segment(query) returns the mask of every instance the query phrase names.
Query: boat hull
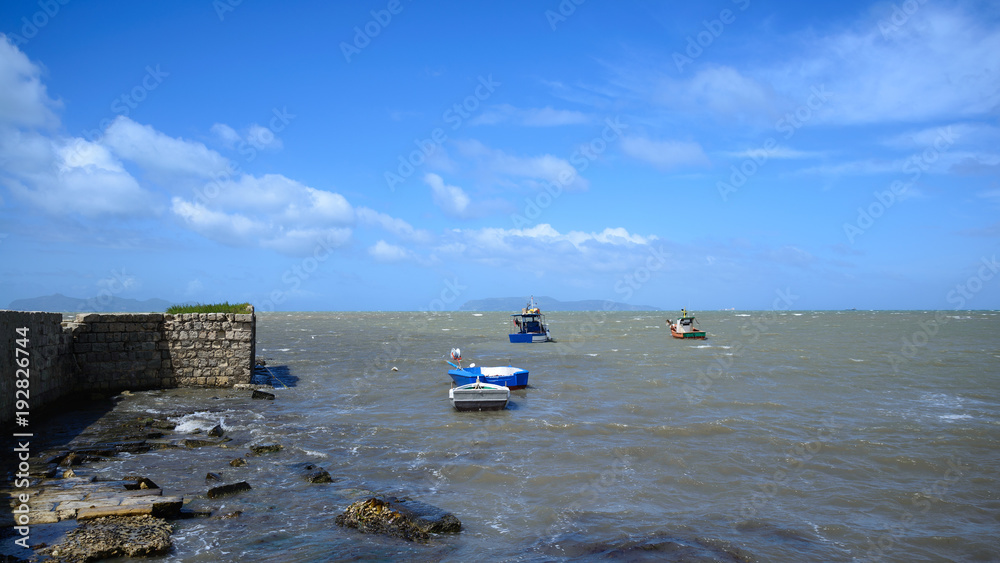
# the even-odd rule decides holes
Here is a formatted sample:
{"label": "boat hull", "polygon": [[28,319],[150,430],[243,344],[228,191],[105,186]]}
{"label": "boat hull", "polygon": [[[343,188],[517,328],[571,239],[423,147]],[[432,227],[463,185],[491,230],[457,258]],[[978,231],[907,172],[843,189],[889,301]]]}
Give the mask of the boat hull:
{"label": "boat hull", "polygon": [[503,386],[512,389],[521,389],[527,387],[529,371],[510,366],[501,367],[473,367],[448,370],[448,374],[456,385],[461,386],[471,384],[477,381],[490,384]]}
{"label": "boat hull", "polygon": [[678,332],[671,328],[671,334],[674,338],[685,339],[706,339],[706,331],[698,331]]}
{"label": "boat hull", "polygon": [[509,400],[510,388],[494,385],[485,385],[481,383],[474,383],[469,385],[460,386],[449,390],[449,398],[454,408],[460,411],[474,411],[501,410],[505,408]]}
{"label": "boat hull", "polygon": [[547,342],[551,340],[550,336],[546,333],[512,333],[508,335],[510,343],[534,343]]}

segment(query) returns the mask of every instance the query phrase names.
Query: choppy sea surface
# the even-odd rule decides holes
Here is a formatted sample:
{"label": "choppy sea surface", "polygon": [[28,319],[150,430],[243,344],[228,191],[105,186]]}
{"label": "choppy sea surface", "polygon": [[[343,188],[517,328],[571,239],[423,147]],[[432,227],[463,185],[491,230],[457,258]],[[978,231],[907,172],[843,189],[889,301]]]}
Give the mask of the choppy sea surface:
{"label": "choppy sea surface", "polygon": [[[139,393],[119,406],[140,412],[171,413],[183,406],[198,412],[176,418],[181,430],[207,429],[220,422],[237,443],[281,443],[285,449],[239,469],[227,465],[240,451],[215,448],[158,451],[106,461],[101,471],[131,473],[140,468],[170,494],[203,495],[206,471],[222,471],[226,481],[248,480],[255,489],[222,502],[220,513],[243,511],[239,518],[177,520],[171,561],[251,561],[416,560],[572,561],[610,558],[625,561],[1000,561],[1000,313],[990,311],[902,312],[831,311],[696,313],[708,340],[682,341],[670,338],[665,312],[548,313],[554,344],[509,344],[510,315],[503,313],[271,313],[258,315],[257,353],[280,380],[274,401],[237,401],[207,389]],[[463,532],[417,544],[336,527],[333,519],[353,500],[354,488],[405,496],[451,511],[463,522]],[[465,364],[516,366],[530,370],[529,388],[512,392],[509,408],[498,412],[455,412],[448,401],[447,354],[452,347],[461,347]],[[323,466],[339,481],[328,485],[307,484],[289,467],[301,461]]]}

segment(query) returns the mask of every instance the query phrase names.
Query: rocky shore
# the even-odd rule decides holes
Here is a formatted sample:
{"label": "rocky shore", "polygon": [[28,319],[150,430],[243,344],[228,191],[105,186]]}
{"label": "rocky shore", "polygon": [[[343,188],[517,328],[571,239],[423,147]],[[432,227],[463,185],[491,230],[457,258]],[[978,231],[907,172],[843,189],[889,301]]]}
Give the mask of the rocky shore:
{"label": "rocky shore", "polygon": [[[111,398],[111,407],[93,418],[83,429],[69,430],[64,443],[48,444],[30,459],[30,486],[0,490],[13,511],[26,503],[32,531],[31,549],[12,552],[7,541],[0,561],[94,561],[120,556],[134,557],[159,555],[171,552],[176,521],[191,518],[226,520],[251,516],[257,510],[269,510],[246,498],[240,505],[231,500],[251,495],[257,488],[268,490],[283,485],[260,481],[256,467],[281,463],[285,473],[308,486],[334,486],[341,479],[311,461],[290,461],[282,443],[258,442],[246,435],[232,435],[221,423],[209,429],[179,428],[177,422],[194,413],[196,409],[144,416],[124,407],[135,395],[126,392]],[[461,531],[459,518],[434,506],[405,497],[383,495],[361,488],[335,489],[315,492],[339,500],[343,512],[331,519],[330,525],[352,528],[361,533],[380,534],[410,541],[426,541],[434,535]],[[163,455],[197,456],[214,461],[202,471],[204,487],[192,487],[190,478],[180,483],[165,482],[151,470]],[[250,411],[275,399],[269,388],[245,386],[235,389],[213,391],[232,408],[233,404]],[[20,504],[19,495],[27,495],[28,502]],[[59,532],[43,533],[48,525]],[[141,474],[133,469],[152,468]]]}

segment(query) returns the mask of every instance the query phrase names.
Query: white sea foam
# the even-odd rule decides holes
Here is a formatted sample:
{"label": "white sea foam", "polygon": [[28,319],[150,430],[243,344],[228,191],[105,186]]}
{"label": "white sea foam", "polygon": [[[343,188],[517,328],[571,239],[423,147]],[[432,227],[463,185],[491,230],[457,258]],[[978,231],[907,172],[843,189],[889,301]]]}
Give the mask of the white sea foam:
{"label": "white sea foam", "polygon": [[196,412],[191,414],[185,415],[177,419],[174,431],[178,433],[193,433],[198,430],[207,431],[219,425],[226,429],[228,428],[224,423],[224,418],[220,417],[218,413],[200,412]]}

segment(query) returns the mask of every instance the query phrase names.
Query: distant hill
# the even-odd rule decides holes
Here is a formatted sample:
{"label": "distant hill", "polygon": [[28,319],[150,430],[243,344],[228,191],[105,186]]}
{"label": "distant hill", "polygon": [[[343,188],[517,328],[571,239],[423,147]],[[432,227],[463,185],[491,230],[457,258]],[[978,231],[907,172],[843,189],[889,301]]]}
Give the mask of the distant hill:
{"label": "distant hill", "polygon": [[86,299],[75,298],[56,293],[55,295],[15,300],[8,305],[8,309],[23,311],[68,312],[74,313],[79,312],[156,312],[161,313],[174,303],[160,299],[141,300],[103,296]]}
{"label": "distant hill", "polygon": [[[536,303],[543,313],[554,311],[596,311],[605,310],[632,311],[657,311],[662,309],[653,306],[635,305],[616,302],[609,303],[603,300],[560,301],[546,296],[540,296],[535,298]],[[463,311],[508,311],[512,313],[519,311],[526,305],[527,299],[523,297],[504,297],[473,300],[465,302],[458,310]]]}

